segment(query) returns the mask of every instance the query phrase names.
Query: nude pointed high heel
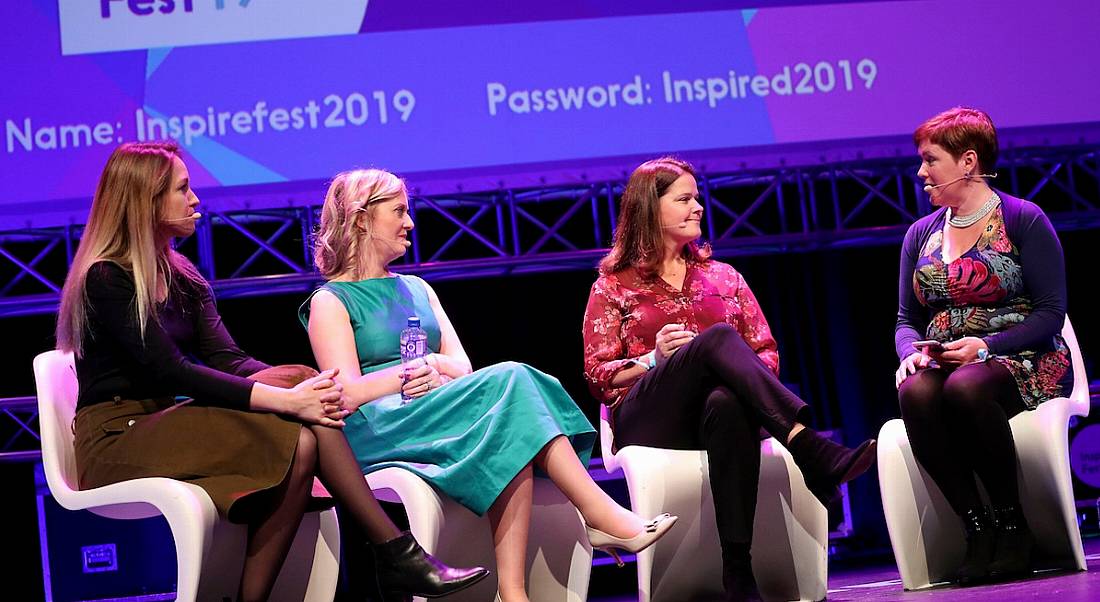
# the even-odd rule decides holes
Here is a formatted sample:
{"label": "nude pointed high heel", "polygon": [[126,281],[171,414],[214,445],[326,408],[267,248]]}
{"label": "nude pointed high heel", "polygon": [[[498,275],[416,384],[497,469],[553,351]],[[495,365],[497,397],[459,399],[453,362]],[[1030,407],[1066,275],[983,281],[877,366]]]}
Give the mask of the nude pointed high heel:
{"label": "nude pointed high heel", "polygon": [[629,539],[618,538],[592,527],[585,525],[587,535],[592,548],[603,552],[613,557],[619,567],[623,567],[625,563],[620,559],[619,550],[633,553],[638,553],[651,545],[664,536],[679,518],[664,512],[645,524],[641,532]]}

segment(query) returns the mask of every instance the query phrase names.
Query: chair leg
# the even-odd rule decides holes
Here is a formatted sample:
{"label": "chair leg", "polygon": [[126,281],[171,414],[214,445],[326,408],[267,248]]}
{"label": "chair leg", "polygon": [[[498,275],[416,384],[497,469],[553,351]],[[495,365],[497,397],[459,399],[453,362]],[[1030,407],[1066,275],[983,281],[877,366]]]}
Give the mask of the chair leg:
{"label": "chair leg", "polygon": [[884,514],[897,565],[906,591],[924,589],[939,581],[948,580],[962,562],[965,554],[965,542],[961,520],[953,512],[940,490],[919,465],[913,455],[903,423],[899,418],[887,422],[879,432],[878,469]]}
{"label": "chair leg", "polygon": [[658,542],[637,555],[639,602],[678,602],[685,599],[706,599],[720,596],[722,592],[721,553],[715,531],[715,521],[706,452],[676,450],[631,446],[619,452],[630,495],[633,510],[641,516],[653,516],[663,511],[680,516],[676,528]]}
{"label": "chair leg", "polygon": [[534,483],[534,502],[529,547],[526,561],[528,588],[532,602],[584,602],[588,590],[592,563],[592,553],[580,514],[561,491],[547,479],[536,479]]}
{"label": "chair leg", "polygon": [[305,514],[270,596],[270,602],[330,602],[335,594],[339,568],[339,531],[334,509],[321,512],[311,512]]}
{"label": "chair leg", "polygon": [[330,509],[319,514],[319,531],[316,543],[313,567],[307,591],[306,602],[327,602],[332,600],[334,596],[339,574],[340,543],[338,518],[335,511]]}
{"label": "chair leg", "polygon": [[221,561],[226,555],[217,553],[233,547],[229,541],[218,541],[224,545],[213,546],[215,537],[221,540],[234,539],[234,530],[239,534],[239,526],[220,522],[213,504],[202,492],[202,499],[197,495],[191,495],[191,503],[180,503],[179,498],[173,504],[159,508],[169,525],[175,545],[177,562],[177,599],[181,602],[193,602],[201,600],[221,600],[226,597],[232,599],[236,596],[239,583],[240,567],[235,571],[229,569]]}
{"label": "chair leg", "polygon": [[1033,412],[1022,413],[1010,420],[1017,449],[1020,474],[1021,501],[1029,524],[1036,537],[1040,552],[1048,560],[1055,560],[1059,566],[1086,570],[1083,548],[1077,523],[1068,453],[1068,444],[1065,433],[1070,414],[1069,399],[1048,400]]}
{"label": "chair leg", "polygon": [[754,571],[761,593],[768,599],[820,600],[825,597],[827,589],[827,559],[828,527],[827,510],[809,490],[800,471],[789,452],[773,438],[762,443],[761,472],[753,546]]}

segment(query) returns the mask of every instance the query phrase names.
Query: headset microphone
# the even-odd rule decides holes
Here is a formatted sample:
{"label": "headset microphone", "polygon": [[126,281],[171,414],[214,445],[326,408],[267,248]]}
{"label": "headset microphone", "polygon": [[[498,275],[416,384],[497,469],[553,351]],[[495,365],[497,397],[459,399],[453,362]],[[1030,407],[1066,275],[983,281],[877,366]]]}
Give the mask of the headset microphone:
{"label": "headset microphone", "polygon": [[935,189],[953,184],[961,180],[968,180],[974,178],[987,178],[992,179],[996,178],[998,174],[996,173],[989,174],[964,175],[942,184],[934,185],[925,185],[923,190],[927,193],[931,192]]}
{"label": "headset microphone", "polygon": [[692,220],[684,220],[684,221],[677,223],[669,225],[663,224],[661,226],[662,229],[666,229],[683,228],[687,227],[689,221],[694,221]]}
{"label": "headset microphone", "polygon": [[199,212],[194,212],[189,216],[182,218],[176,218],[161,220],[167,222],[181,222],[196,221],[202,217],[202,214]]}

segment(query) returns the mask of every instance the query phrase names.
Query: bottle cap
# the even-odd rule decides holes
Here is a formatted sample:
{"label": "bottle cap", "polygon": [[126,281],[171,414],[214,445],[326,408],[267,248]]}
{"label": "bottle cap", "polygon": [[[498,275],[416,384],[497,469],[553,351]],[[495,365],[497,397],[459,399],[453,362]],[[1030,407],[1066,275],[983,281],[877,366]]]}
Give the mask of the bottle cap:
{"label": "bottle cap", "polygon": [[407,326],[411,328],[412,327],[420,327],[421,323],[419,316],[409,316],[407,320]]}

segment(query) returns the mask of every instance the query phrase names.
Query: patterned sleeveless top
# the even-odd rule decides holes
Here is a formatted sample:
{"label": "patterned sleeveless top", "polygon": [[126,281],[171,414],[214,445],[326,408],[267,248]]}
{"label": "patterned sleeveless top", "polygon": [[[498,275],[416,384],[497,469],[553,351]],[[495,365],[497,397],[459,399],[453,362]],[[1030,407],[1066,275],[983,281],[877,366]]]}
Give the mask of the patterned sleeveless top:
{"label": "patterned sleeveless top", "polygon": [[[942,219],[923,247],[914,269],[913,286],[918,300],[933,311],[926,332],[927,337],[945,342],[967,336],[981,337],[1004,330],[1024,320],[1032,311],[1033,306],[1024,284],[1019,250],[1007,236],[1002,208],[998,206],[974,247],[949,263],[943,260],[943,226]],[[1042,402],[1065,394],[1070,362],[1068,349],[1060,334],[1054,336],[1047,347],[1010,354],[990,356],[990,360],[1004,365],[1014,376],[1023,401],[1028,408],[1033,408]]]}

